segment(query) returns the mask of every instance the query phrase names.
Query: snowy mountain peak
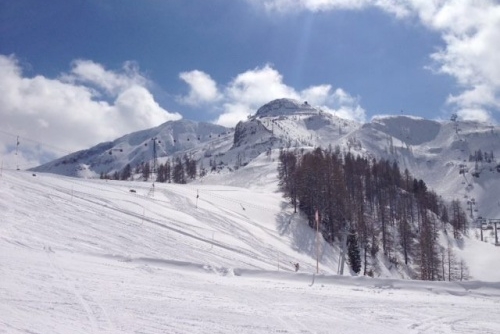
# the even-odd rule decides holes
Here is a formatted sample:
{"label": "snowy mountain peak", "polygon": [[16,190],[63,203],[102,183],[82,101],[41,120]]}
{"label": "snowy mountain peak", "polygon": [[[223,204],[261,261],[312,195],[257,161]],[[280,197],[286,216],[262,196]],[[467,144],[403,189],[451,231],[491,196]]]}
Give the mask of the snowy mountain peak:
{"label": "snowy mountain peak", "polygon": [[[110,175],[122,171],[128,164],[131,168],[154,162],[155,151],[160,164],[186,155],[197,161],[199,168],[217,173],[234,171],[246,166],[264,153],[271,158],[273,151],[284,149],[338,148],[343,151],[349,151],[360,155],[397,162],[402,170],[407,169],[417,178],[421,178],[447,200],[474,198],[476,205],[474,217],[498,218],[500,213],[500,203],[492,190],[500,188],[500,165],[497,159],[500,154],[500,128],[489,124],[473,122],[431,120],[405,115],[379,116],[364,124],[344,119],[294,99],[276,99],[258,109],[254,116],[239,123],[233,130],[213,124],[183,120],[164,123],[158,127],[129,134],[110,142],[97,145],[89,149],[74,153],[33,169],[35,171],[90,178],[98,177],[103,173]],[[261,175],[255,172],[255,183]]]}
{"label": "snowy mountain peak", "polygon": [[156,152],[159,161],[166,158],[170,158],[187,153],[197,158],[210,151],[216,154],[219,150],[226,151],[229,147],[233,135],[230,129],[215,124],[185,120],[170,121],[153,128],[128,134],[111,142],[99,144],[89,149],[73,153],[32,169],[38,172],[49,172],[63,175],[89,178],[98,177],[100,173],[109,173],[123,169],[127,165],[136,166],[152,160]]}
{"label": "snowy mountain peak", "polygon": [[307,114],[317,114],[321,111],[313,107],[306,101],[302,102],[292,99],[284,98],[280,98],[272,101],[264,105],[257,110],[256,115],[258,117],[269,117],[286,115]]}

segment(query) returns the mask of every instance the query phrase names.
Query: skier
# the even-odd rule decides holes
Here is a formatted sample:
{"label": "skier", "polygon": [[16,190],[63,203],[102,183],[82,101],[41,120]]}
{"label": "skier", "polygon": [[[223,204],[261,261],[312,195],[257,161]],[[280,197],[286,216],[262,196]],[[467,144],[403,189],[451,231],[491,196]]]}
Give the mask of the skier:
{"label": "skier", "polygon": [[295,267],[295,271],[298,272],[299,268],[299,263],[295,263],[294,265]]}

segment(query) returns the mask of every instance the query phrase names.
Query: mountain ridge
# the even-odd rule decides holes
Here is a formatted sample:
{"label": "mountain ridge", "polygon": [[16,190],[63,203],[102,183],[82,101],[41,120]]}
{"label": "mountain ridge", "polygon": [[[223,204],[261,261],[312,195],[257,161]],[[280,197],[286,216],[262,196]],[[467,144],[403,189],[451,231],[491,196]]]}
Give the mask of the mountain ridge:
{"label": "mountain ridge", "polygon": [[[126,164],[136,165],[153,160],[153,141],[157,143],[156,151],[159,162],[187,155],[196,160],[199,166],[218,166],[213,170],[219,173],[223,170],[234,171],[245,166],[260,155],[283,149],[311,149],[315,147],[337,148],[377,159],[385,159],[397,162],[401,170],[407,169],[416,177],[422,179],[447,200],[458,198],[465,201],[475,197],[477,216],[495,218],[500,216],[500,206],[491,194],[494,188],[500,188],[500,177],[495,156],[500,156],[500,127],[474,122],[429,120],[407,115],[390,115],[377,117],[364,124],[345,119],[311,106],[306,102],[288,99],[277,99],[265,104],[246,120],[240,122],[232,129],[208,123],[185,120],[170,121],[154,128],[129,134],[110,142],[99,144],[89,149],[76,152],[33,169],[39,172],[48,172],[70,176],[96,178],[101,173],[110,173],[123,169]],[[486,152],[493,157],[490,161],[469,161],[477,151]]]}

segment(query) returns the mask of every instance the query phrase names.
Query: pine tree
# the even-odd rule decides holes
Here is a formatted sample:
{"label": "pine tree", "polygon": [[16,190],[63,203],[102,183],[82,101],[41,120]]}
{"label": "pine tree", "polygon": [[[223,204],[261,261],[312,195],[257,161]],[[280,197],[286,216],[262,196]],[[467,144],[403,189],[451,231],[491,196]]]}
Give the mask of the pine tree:
{"label": "pine tree", "polygon": [[[389,258],[394,251],[401,251],[406,265],[413,261],[420,265],[420,278],[428,280],[440,279],[444,271],[437,241],[438,217],[446,218],[447,213],[436,194],[428,189],[424,181],[413,178],[406,169],[403,175],[396,163],[385,160],[378,161],[360,157],[348,152],[317,149],[311,152],[297,151],[293,153],[284,151],[280,153],[278,172],[280,187],[286,197],[303,212],[308,219],[311,227],[315,228],[314,215],[318,209],[321,219],[319,228],[325,240],[330,243],[336,242],[347,224],[351,229],[348,242],[349,250],[349,262],[354,272],[359,273],[362,267],[366,270],[370,256],[375,257],[380,248]],[[462,229],[464,225],[461,220],[458,228]],[[361,262],[361,249],[364,257]]]}
{"label": "pine tree", "polygon": [[135,174],[141,174],[142,172],[143,167],[144,163],[143,161],[140,165],[139,163],[135,168]]}
{"label": "pine tree", "polygon": [[206,169],[204,168],[203,159],[201,159],[200,164],[199,171],[200,169],[199,173],[199,177],[204,177],[207,173]]}
{"label": "pine tree", "polygon": [[186,180],[184,166],[180,157],[176,157],[175,163],[173,167],[172,180],[175,183],[185,184]]}
{"label": "pine tree", "polygon": [[405,264],[408,264],[410,255],[412,251],[413,245],[413,237],[410,218],[411,204],[410,195],[406,192],[401,198],[399,217],[398,216],[399,224],[399,228],[400,242],[403,252],[404,260]]}
{"label": "pine tree", "polygon": [[347,239],[348,255],[349,264],[350,264],[352,270],[357,274],[360,272],[361,268],[361,259],[359,246],[356,232],[352,229],[351,229]]}
{"label": "pine tree", "polygon": [[171,179],[172,169],[170,160],[167,160],[165,163],[165,168],[164,172],[165,178],[165,182],[171,183]]}
{"label": "pine tree", "polygon": [[279,183],[280,188],[283,192],[285,197],[290,198],[291,202],[294,207],[294,212],[297,212],[297,182],[298,182],[296,174],[297,166],[297,159],[295,154],[290,152],[281,151],[279,157],[278,173]]}
{"label": "pine tree", "polygon": [[468,267],[464,260],[460,260],[459,265],[459,280],[461,281],[465,280],[469,280],[470,278],[469,268]]}
{"label": "pine tree", "polygon": [[440,219],[443,223],[443,229],[446,233],[446,224],[450,223],[449,222],[449,218],[447,206],[443,204],[445,203],[441,203],[442,208],[441,209],[441,214]]}
{"label": "pine tree", "polygon": [[142,174],[144,181],[148,181],[148,180],[150,176],[150,166],[149,162],[147,162],[143,165],[142,170]]}
{"label": "pine tree", "polygon": [[128,180],[131,176],[131,168],[130,164],[127,164],[122,171],[120,177],[121,180]]}
{"label": "pine tree", "polygon": [[196,161],[193,159],[189,158],[189,157],[186,153],[184,156],[184,170],[186,174],[186,176],[190,179],[194,179],[196,178],[197,170]]}
{"label": "pine tree", "polygon": [[166,181],[165,174],[165,166],[164,164],[160,164],[158,167],[157,171],[157,175],[156,182],[159,182],[164,183]]}
{"label": "pine tree", "polygon": [[420,279],[425,280],[434,280],[438,279],[439,265],[440,267],[439,247],[437,241],[438,237],[437,230],[437,224],[432,215],[428,213],[426,209],[423,209],[421,215],[422,219],[418,245],[420,273]]}
{"label": "pine tree", "polygon": [[466,234],[467,230],[467,219],[465,211],[462,208],[458,199],[454,199],[451,204],[451,216],[450,223],[453,229],[453,235],[455,239],[459,239],[461,237],[461,233]]}

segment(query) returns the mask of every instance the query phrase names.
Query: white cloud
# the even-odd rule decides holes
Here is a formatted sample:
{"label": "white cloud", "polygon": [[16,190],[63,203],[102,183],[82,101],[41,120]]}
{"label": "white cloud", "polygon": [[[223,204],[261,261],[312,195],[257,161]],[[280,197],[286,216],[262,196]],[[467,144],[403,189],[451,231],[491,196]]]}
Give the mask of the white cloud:
{"label": "white cloud", "polygon": [[144,87],[135,85],[128,88],[119,94],[114,103],[114,107],[120,112],[115,112],[116,121],[124,127],[122,128],[135,129],[128,132],[131,132],[140,129],[146,129],[163,123],[169,120],[174,120],[182,118],[177,114],[167,113],[154,99],[153,95]]}
{"label": "white cloud", "polygon": [[[489,85],[478,84],[469,90],[465,91],[460,94],[456,96],[452,96],[448,97],[447,102],[453,104],[470,107],[473,106],[480,107],[478,106],[483,106],[500,107],[500,102],[495,98],[495,93]],[[480,101],[480,103],[477,102]]]}
{"label": "white cloud", "polygon": [[323,105],[330,95],[331,87],[332,89],[331,85],[326,84],[310,87],[306,89],[301,92],[302,98],[310,104],[313,105]]}
{"label": "white cloud", "polygon": [[[401,0],[246,0],[256,5],[264,8],[268,11],[285,12],[307,10],[315,12],[334,10],[360,10],[372,6],[378,7],[399,17],[407,16],[409,12],[407,1]],[[423,0],[427,2],[431,0]]]}
{"label": "white cloud", "polygon": [[487,1],[479,2],[464,1],[454,6],[449,4],[441,9],[436,15],[433,26],[444,30],[443,37],[446,43],[446,47],[433,54],[432,58],[437,62],[439,72],[447,74],[455,78],[464,91],[449,100],[459,110],[481,107],[481,109],[498,109],[500,105],[500,62],[498,62],[498,54],[500,54],[500,6]]}
{"label": "white cloud", "polygon": [[365,117],[365,112],[359,105],[358,100],[352,97],[342,89],[337,89],[333,91],[331,85],[323,85],[313,86],[301,91],[297,91],[284,83],[282,75],[270,65],[266,65],[239,74],[225,86],[221,95],[220,105],[213,107],[221,112],[214,122],[221,125],[228,126],[234,126],[239,121],[246,119],[248,115],[255,113],[258,108],[274,99],[281,98],[290,98],[308,102],[312,105],[318,106],[325,110],[342,116],[348,118],[363,121]]}
{"label": "white cloud", "polygon": [[[16,58],[0,55],[0,104],[1,130],[27,138],[31,138],[43,144],[37,149],[39,158],[48,154],[62,155],[79,149],[84,149],[103,141],[112,140],[124,134],[158,125],[166,121],[181,118],[180,114],[170,113],[159,106],[145,86],[147,80],[127,64],[124,70],[120,72],[106,70],[99,64],[88,61],[74,61],[71,73],[52,79],[39,75],[32,78],[24,76]],[[103,90],[112,100],[102,100],[99,90]],[[8,149],[4,142],[2,154],[6,154],[12,150],[12,144]],[[27,152],[25,139],[20,147]],[[3,135],[0,140],[7,140]],[[30,162],[37,161],[33,157]],[[37,143],[31,143],[32,147]]]}
{"label": "white cloud", "polygon": [[[445,47],[431,55],[436,72],[452,76],[463,89],[463,93],[448,100],[459,111],[463,109],[468,115],[470,110],[497,110],[500,103],[500,63],[497,58],[500,53],[500,5],[497,0],[263,0],[246,0],[262,7],[271,12],[284,12],[302,10],[306,10],[315,12],[341,9],[348,10],[360,10],[370,7],[376,7],[401,19],[417,19],[426,27],[441,34]],[[484,89],[485,86],[491,93],[494,100],[482,100],[482,94],[470,94]]]}
{"label": "white cloud", "polygon": [[201,71],[197,70],[192,70],[194,71],[180,73],[179,78],[186,82],[190,87],[190,91],[188,95],[177,98],[179,102],[182,103],[194,106],[201,105],[201,104],[214,102],[220,99],[221,97],[218,91],[216,83],[209,75]]}
{"label": "white cloud", "polygon": [[[139,72],[137,68],[128,63],[119,71],[109,71],[100,64],[87,60],[78,60],[72,63],[70,72],[53,79],[38,75],[32,78],[24,76],[16,58],[0,55],[0,115],[4,121],[0,130],[10,134],[10,139],[0,135],[0,154],[7,157],[15,146],[5,144],[15,139],[14,133],[24,139],[21,146],[23,155],[16,156],[17,160],[23,159],[24,163],[33,166],[45,156],[51,158],[89,147],[103,141],[112,140],[124,134],[158,125],[168,120],[179,119],[180,115],[167,112],[155,100],[147,88],[148,81]],[[208,106],[219,115],[214,122],[230,127],[252,114],[262,105],[276,98],[291,98],[306,101],[325,110],[350,119],[364,120],[365,115],[358,100],[339,88],[333,89],[331,85],[318,85],[299,91],[285,84],[282,75],[269,64],[239,74],[219,91],[216,82],[206,73],[199,71],[183,72],[180,76],[190,87],[190,94],[182,98],[183,102],[198,106]],[[32,142],[28,148],[25,138],[31,138],[43,144]]]}
{"label": "white cloud", "polygon": [[269,65],[267,65],[262,68],[256,68],[237,75],[236,78],[229,83],[225,91],[225,95],[231,100],[237,101],[252,106],[252,108],[259,107],[263,104],[268,102],[273,99],[280,97],[298,98],[299,97],[293,88],[289,87],[283,83],[283,79],[280,73],[274,69]]}
{"label": "white cloud", "polygon": [[80,59],[73,62],[71,72],[61,76],[61,80],[67,82],[75,84],[77,83],[84,84],[91,87],[95,87],[102,90],[109,95],[115,96],[127,88],[135,85],[144,86],[147,84],[147,80],[139,72],[137,65],[133,62],[125,62],[121,73],[106,70],[102,65],[89,60],[82,60]]}
{"label": "white cloud", "polygon": [[232,102],[224,104],[223,109],[224,107],[224,112],[220,115],[218,117],[215,121],[216,124],[222,125],[227,127],[231,127],[235,126],[238,122],[247,118],[247,116],[253,113],[253,111],[248,105],[236,102]]}
{"label": "white cloud", "polygon": [[[0,168],[8,170],[9,169],[13,170],[17,168],[24,169],[25,167],[29,167],[36,166],[39,160],[37,157],[38,153],[36,147],[30,146],[29,150],[25,152],[19,151],[16,155],[16,146],[17,138],[15,135],[11,136],[6,134],[7,133],[0,132],[0,154],[1,156],[0,161],[1,166]],[[21,145],[25,144],[21,138]]]}
{"label": "white cloud", "polygon": [[340,117],[355,120],[364,123],[366,116],[365,110],[360,106],[359,99],[352,96],[341,88],[338,88],[333,91],[331,85],[321,85],[319,86],[314,86],[304,90],[301,93],[301,99],[306,101],[313,106],[319,106],[322,110],[327,111]]}
{"label": "white cloud", "polygon": [[464,108],[457,112],[458,117],[462,120],[467,121],[489,122],[493,122],[490,114],[486,111],[482,109],[468,109]]}

